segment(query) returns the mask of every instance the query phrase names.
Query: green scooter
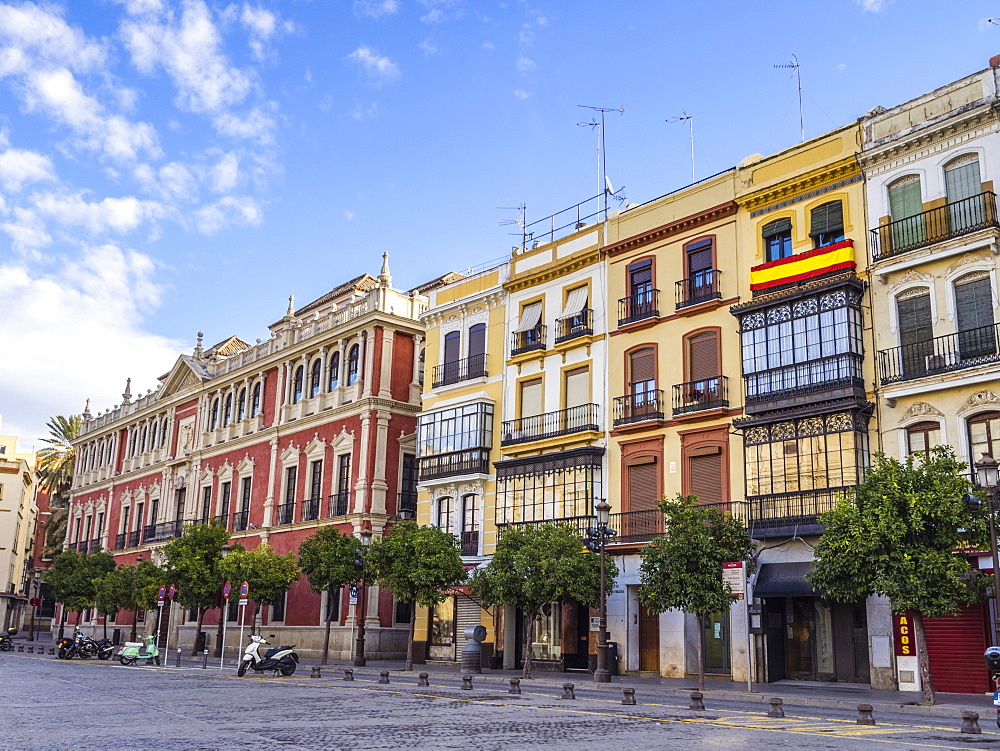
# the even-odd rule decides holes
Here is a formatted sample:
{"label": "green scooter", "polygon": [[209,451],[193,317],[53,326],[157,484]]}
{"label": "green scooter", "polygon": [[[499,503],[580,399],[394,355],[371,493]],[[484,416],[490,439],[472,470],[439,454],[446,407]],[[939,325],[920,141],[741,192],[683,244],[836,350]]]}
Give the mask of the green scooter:
{"label": "green scooter", "polygon": [[144,638],[142,642],[125,642],[119,651],[119,662],[124,666],[135,665],[139,659],[146,659],[146,665],[160,665],[160,653],[153,635],[149,635]]}

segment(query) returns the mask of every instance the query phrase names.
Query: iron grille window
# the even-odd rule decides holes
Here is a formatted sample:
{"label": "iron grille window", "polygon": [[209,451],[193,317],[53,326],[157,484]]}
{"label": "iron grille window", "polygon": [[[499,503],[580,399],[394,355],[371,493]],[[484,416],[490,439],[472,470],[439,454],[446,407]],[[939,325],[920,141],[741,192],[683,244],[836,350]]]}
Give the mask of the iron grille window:
{"label": "iron grille window", "polygon": [[418,478],[416,457],[412,454],[403,454],[402,459],[401,485],[399,501],[399,511],[403,511],[416,512],[417,490],[417,484]]}
{"label": "iron grille window", "polygon": [[241,479],[241,511],[248,511],[250,506],[252,481],[252,477],[248,476]]}
{"label": "iron grille window", "polygon": [[285,491],[284,504],[291,504],[295,503],[297,474],[297,466],[286,467],[285,480]]}
{"label": "iron grille window", "polygon": [[232,484],[228,481],[221,484],[220,489],[221,496],[219,514],[222,519],[224,524],[228,523],[228,517],[230,505]]}
{"label": "iron grille window", "polygon": [[321,494],[322,468],[323,460],[316,460],[311,463],[310,494],[310,498],[315,499],[320,498]]}
{"label": "iron grille window", "polygon": [[418,418],[418,454],[420,458],[476,448],[492,448],[493,404],[477,403],[424,414]]}
{"label": "iron grille window", "polygon": [[499,524],[540,521],[592,515],[595,499],[602,497],[601,467],[604,450],[596,447],[564,451],[556,457],[551,456],[512,460],[496,463],[498,488],[497,519]]}
{"label": "iron grille window", "polygon": [[274,602],[270,604],[271,611],[270,614],[270,621],[284,621],[285,617],[287,590],[285,590],[278,595]]}
{"label": "iron grille window", "polygon": [[210,517],[211,511],[211,487],[209,486],[203,487],[202,500],[201,519],[206,523]]}

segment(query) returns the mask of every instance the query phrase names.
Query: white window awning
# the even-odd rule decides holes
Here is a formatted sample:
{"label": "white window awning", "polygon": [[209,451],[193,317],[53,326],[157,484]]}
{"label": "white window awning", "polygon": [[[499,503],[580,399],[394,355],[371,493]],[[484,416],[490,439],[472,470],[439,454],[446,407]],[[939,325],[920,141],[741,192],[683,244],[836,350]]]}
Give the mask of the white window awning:
{"label": "white window awning", "polygon": [[570,316],[577,315],[587,307],[588,299],[588,288],[584,286],[570,291],[561,317],[565,318]]}
{"label": "white window awning", "polygon": [[515,328],[515,332],[520,332],[532,330],[540,323],[542,311],[542,304],[540,302],[527,305],[523,308],[519,325]]}

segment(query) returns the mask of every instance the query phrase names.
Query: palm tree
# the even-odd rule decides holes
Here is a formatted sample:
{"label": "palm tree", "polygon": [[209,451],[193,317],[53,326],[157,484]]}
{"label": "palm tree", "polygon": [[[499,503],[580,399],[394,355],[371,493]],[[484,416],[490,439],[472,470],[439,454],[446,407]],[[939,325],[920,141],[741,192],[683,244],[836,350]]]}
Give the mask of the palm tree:
{"label": "palm tree", "polygon": [[58,415],[48,421],[47,425],[51,436],[40,440],[51,445],[38,452],[38,471],[40,478],[40,488],[50,493],[50,508],[65,508],[68,504],[68,494],[71,487],[75,464],[76,450],[72,443],[79,435],[83,419],[79,414],[68,417]]}

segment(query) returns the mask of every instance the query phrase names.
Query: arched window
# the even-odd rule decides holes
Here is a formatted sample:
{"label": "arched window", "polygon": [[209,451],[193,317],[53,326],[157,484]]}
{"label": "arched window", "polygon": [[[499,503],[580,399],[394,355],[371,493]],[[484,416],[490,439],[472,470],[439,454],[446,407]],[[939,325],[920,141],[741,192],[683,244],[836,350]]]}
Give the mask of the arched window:
{"label": "arched window", "polygon": [[986,453],[995,458],[1000,454],[1000,412],[988,412],[977,415],[968,420],[970,455],[972,465],[981,460],[982,455]]}
{"label": "arched window", "polygon": [[354,344],[349,350],[347,368],[346,386],[351,386],[357,381],[359,368],[359,359],[360,349],[358,344]]}
{"label": "arched window", "polygon": [[453,531],[453,498],[449,497],[443,497],[438,499],[437,504],[437,526],[441,529],[448,532]]}
{"label": "arched window", "polygon": [[923,211],[920,179],[918,175],[906,175],[888,186],[887,192],[892,230],[891,234],[892,248],[894,252],[901,252],[923,244],[925,237],[924,221],[920,215]]}
{"label": "arched window", "polygon": [[165,447],[166,446],[168,426],[168,421],[166,417],[164,417],[161,423],[160,442],[160,446]]}
{"label": "arched window", "polygon": [[293,379],[292,396],[291,403],[296,404],[301,400],[303,392],[304,368],[301,364],[295,368]]}
{"label": "arched window", "polygon": [[246,395],[247,397],[246,387],[244,387],[240,390],[237,402],[237,420],[242,421],[246,416]]}
{"label": "arched window", "polygon": [[223,413],[223,426],[228,425],[232,419],[233,398],[231,391],[225,398]]}
{"label": "arched window", "polygon": [[778,260],[793,255],[792,240],[792,223],[790,218],[785,217],[774,220],[763,225],[761,229],[761,235],[763,240],[765,261],[768,262]]}
{"label": "arched window", "polygon": [[962,277],[955,282],[954,287],[956,315],[957,319],[959,357],[963,361],[995,355],[997,351],[996,330],[994,324],[993,294],[989,274],[982,272],[976,272]]}
{"label": "arched window", "polygon": [[469,328],[468,347],[468,378],[486,377],[486,324],[477,324]]}
{"label": "arched window", "polygon": [[309,388],[309,397],[312,398],[319,394],[321,386],[321,376],[322,362],[320,358],[316,358],[312,364]]}
{"label": "arched window", "polygon": [[331,357],[328,384],[328,391],[332,392],[339,385],[340,357],[340,352],[334,352]]}
{"label": "arched window", "polygon": [[213,400],[211,409],[210,418],[210,430],[214,430],[218,427],[219,411],[219,399],[217,398]]}
{"label": "arched window", "polygon": [[254,386],[252,391],[251,406],[251,417],[256,416],[261,412],[261,382],[258,381]]}
{"label": "arched window", "polygon": [[810,235],[814,243],[814,248],[818,248],[843,241],[845,238],[842,202],[838,200],[823,204],[811,210],[810,215]]}
{"label": "arched window", "polygon": [[150,423],[149,436],[149,446],[150,450],[156,449],[157,445],[158,427],[158,423],[155,419]]}
{"label": "arched window", "polygon": [[147,427],[143,425],[141,436],[141,442],[140,440],[141,448],[141,452],[145,453],[147,449]]}
{"label": "arched window", "polygon": [[952,233],[968,231],[981,227],[985,221],[985,206],[982,198],[983,188],[981,180],[978,154],[965,154],[949,162],[944,168],[944,173],[947,199],[949,206],[949,222]]}
{"label": "arched window", "polygon": [[425,373],[425,353],[426,349],[422,348],[419,355],[418,362],[418,382],[422,387],[424,383]]}
{"label": "arched window", "polygon": [[[907,454],[925,453],[935,446],[941,445],[941,431],[939,423],[930,421],[925,421],[906,427],[907,443]],[[978,461],[978,456],[973,458]]]}

